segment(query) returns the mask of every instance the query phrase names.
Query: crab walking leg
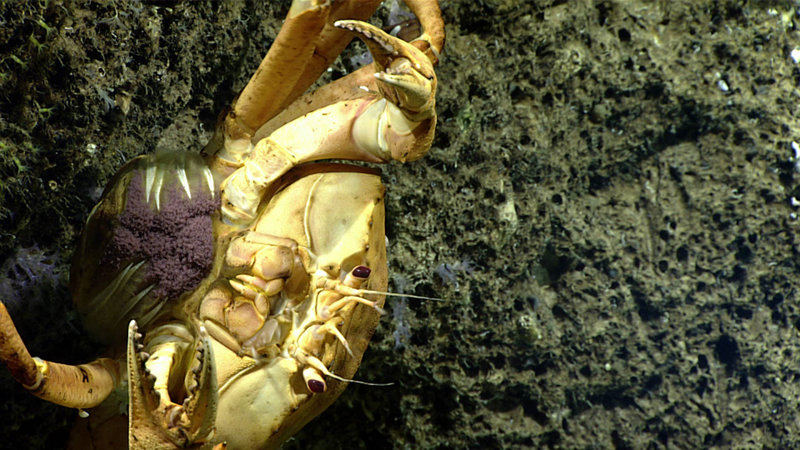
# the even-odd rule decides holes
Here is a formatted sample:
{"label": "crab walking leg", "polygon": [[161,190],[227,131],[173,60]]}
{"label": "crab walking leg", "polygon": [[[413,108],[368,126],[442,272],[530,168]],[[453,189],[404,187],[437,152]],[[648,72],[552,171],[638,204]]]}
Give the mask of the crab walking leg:
{"label": "crab walking leg", "polygon": [[[304,93],[335,60],[353,38],[352,34],[334,26],[334,22],[341,19],[368,20],[383,0],[336,0],[333,5],[328,21],[314,41],[314,53],[307,63],[303,73],[279,110],[282,110]],[[305,35],[297,39],[308,39]]]}
{"label": "crab walking leg", "polygon": [[278,35],[256,71],[237,99],[233,108],[226,116],[223,123],[224,142],[219,157],[231,163],[239,163],[251,149],[251,139],[256,130],[277,112],[297,82],[314,51],[314,41],[303,37],[319,35],[327,21],[330,11],[330,2],[326,0],[295,0]]}
{"label": "crab walking leg", "polygon": [[279,128],[267,137],[258,142],[242,166],[231,174],[222,185],[222,211],[226,219],[232,223],[245,224],[252,221],[265,191],[275,180],[298,164],[323,159],[346,159],[372,162],[411,161],[422,157],[430,147],[436,123],[435,102],[436,78],[430,60],[417,48],[366,23],[355,21],[340,21],[335,24],[358,34],[366,43],[374,58],[374,73],[370,86],[341,100],[313,111]]}
{"label": "crab walking leg", "polygon": [[120,370],[119,363],[111,359],[101,358],[91,363],[74,366],[51,362],[32,357],[25,346],[4,304],[0,301],[0,358],[7,366],[15,379],[33,394],[47,401],[67,407],[78,408],[89,408],[99,405],[112,391],[120,378]]}
{"label": "crab walking leg", "polygon": [[444,46],[445,38],[445,32],[444,23],[438,1],[434,0],[404,0],[406,4],[417,17],[423,30],[423,34],[412,42],[415,46],[425,53],[434,65],[438,63],[438,58]]}
{"label": "crab walking leg", "polygon": [[336,1],[332,6],[330,0],[294,0],[282,28],[256,72],[240,94],[231,111],[227,113],[223,122],[223,151],[219,156],[230,163],[240,163],[250,149],[251,139],[258,128],[291,103],[307,89],[335,59],[353,38],[350,34],[333,26],[333,22],[339,19],[348,18],[365,20],[371,16],[382,0],[358,0]]}

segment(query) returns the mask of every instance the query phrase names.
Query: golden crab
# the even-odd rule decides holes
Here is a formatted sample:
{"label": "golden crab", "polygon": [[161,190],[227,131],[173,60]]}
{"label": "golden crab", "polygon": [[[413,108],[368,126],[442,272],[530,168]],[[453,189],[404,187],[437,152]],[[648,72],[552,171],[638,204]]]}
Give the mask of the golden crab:
{"label": "golden crab", "polygon": [[[126,164],[110,183],[89,217],[72,267],[70,289],[88,330],[107,344],[111,357],[75,367],[30,357],[4,306],[0,302],[0,357],[20,383],[40,398],[69,407],[92,410],[88,420],[80,420],[73,431],[72,446],[117,449],[127,441],[130,448],[275,448],[333,402],[353,376],[378,321],[387,284],[383,201],[384,189],[377,170],[338,163],[313,163],[323,159],[346,159],[372,162],[409,161],[422,157],[430,147],[436,123],[435,104],[436,78],[433,68],[444,43],[443,23],[437,0],[406,0],[424,30],[418,39],[408,43],[364,22],[381,0],[294,0],[282,29],[253,77],[221,121],[203,156],[177,151],[139,157]],[[301,96],[355,35],[364,40],[375,62],[312,93]]]}

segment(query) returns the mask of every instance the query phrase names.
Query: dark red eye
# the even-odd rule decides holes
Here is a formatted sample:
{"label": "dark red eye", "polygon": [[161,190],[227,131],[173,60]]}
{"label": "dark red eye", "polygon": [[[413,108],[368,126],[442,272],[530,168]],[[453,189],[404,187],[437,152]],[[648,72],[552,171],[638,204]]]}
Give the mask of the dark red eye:
{"label": "dark red eye", "polygon": [[310,391],[316,393],[321,393],[325,391],[325,383],[319,380],[315,380],[311,379],[313,380],[308,380],[307,384]]}
{"label": "dark red eye", "polygon": [[368,267],[364,266],[357,266],[357,267],[353,269],[352,273],[355,277],[364,279],[368,278],[371,272],[371,271]]}

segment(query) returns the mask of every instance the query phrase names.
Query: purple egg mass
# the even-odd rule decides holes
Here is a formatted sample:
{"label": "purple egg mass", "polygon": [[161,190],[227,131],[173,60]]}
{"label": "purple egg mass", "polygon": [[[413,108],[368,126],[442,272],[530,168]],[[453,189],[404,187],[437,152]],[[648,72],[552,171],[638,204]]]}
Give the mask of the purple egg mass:
{"label": "purple egg mass", "polygon": [[156,285],[150,295],[165,299],[175,299],[185,292],[192,291],[208,273],[213,261],[213,244],[212,213],[219,207],[219,201],[211,196],[207,190],[193,185],[191,200],[176,180],[170,183],[165,182],[161,194],[160,210],[156,211],[145,199],[144,179],[143,170],[133,176],[127,191],[128,196],[124,212],[119,217],[119,223],[106,249],[103,261],[118,270],[132,261],[147,260],[144,282]]}

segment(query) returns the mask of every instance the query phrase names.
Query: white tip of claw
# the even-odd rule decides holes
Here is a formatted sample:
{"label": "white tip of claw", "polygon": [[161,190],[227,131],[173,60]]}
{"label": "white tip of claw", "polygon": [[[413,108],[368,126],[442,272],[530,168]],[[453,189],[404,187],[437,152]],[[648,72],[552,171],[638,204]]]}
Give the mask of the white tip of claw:
{"label": "white tip of claw", "polygon": [[334,26],[338,28],[346,28],[350,30],[353,30],[354,28],[353,24],[347,21],[342,20],[338,20],[334,22]]}
{"label": "white tip of claw", "polygon": [[203,170],[203,174],[208,186],[211,196],[212,200],[213,199],[215,194],[214,183],[213,175],[211,171],[207,166]]}
{"label": "white tip of claw", "polygon": [[160,211],[160,194],[163,180],[160,176],[154,187],[153,198],[154,196],[155,207],[156,211]]}
{"label": "white tip of claw", "polygon": [[397,77],[393,77],[392,74],[388,74],[384,72],[374,72],[374,77],[380,81],[389,85],[401,88],[405,86],[405,84],[401,79]]}
{"label": "white tip of claw", "polygon": [[185,168],[182,167],[176,170],[176,172],[179,180],[183,188],[187,195],[188,199],[192,198],[191,194],[191,190]]}
{"label": "white tip of claw", "polygon": [[156,166],[149,166],[145,171],[145,201],[149,203],[150,199],[151,192],[155,181],[156,173]]}

